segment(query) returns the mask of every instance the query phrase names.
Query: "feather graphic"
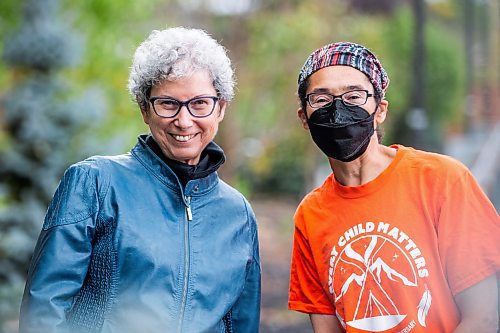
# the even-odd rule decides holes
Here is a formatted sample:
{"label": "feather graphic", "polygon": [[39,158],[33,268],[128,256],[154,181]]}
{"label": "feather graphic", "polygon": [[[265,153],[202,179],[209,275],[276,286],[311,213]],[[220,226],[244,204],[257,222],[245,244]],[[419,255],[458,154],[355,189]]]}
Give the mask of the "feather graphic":
{"label": "feather graphic", "polygon": [[418,307],[418,320],[421,326],[426,327],[425,321],[430,307],[431,305],[431,301],[432,299],[430,291],[429,291],[426,286],[426,289],[423,294],[419,304]]}

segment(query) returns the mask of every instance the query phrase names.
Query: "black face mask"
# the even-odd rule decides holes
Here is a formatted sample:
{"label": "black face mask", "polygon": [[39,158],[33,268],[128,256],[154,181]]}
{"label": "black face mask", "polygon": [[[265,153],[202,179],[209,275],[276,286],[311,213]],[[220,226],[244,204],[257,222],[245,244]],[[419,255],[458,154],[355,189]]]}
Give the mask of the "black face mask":
{"label": "black face mask", "polygon": [[358,106],[346,106],[338,99],[328,107],[322,108],[315,110],[307,120],[311,135],[313,140],[320,149],[329,157],[345,162],[353,161],[364,153],[369,145],[370,139],[374,132],[374,120],[375,112],[371,115],[364,109]]}

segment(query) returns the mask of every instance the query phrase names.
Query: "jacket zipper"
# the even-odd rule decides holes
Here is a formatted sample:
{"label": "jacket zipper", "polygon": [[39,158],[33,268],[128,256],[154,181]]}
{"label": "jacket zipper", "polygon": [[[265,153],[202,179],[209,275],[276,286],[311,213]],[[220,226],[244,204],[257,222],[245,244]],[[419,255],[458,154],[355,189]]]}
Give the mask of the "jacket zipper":
{"label": "jacket zipper", "polygon": [[184,232],[184,273],[183,292],[180,313],[177,332],[182,333],[182,328],[185,309],[187,296],[188,283],[189,273],[189,267],[190,261],[189,252],[190,248],[189,243],[189,223],[192,219],[192,212],[190,207],[190,203],[191,197],[185,195],[186,214],[186,218]]}

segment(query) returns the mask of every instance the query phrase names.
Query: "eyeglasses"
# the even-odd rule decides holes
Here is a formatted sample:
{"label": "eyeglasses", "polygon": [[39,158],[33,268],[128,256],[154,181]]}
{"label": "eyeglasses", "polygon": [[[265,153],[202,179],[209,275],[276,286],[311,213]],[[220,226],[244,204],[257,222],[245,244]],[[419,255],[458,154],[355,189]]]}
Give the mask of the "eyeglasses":
{"label": "eyeglasses", "polygon": [[178,114],[183,106],[186,106],[188,111],[193,117],[200,118],[207,117],[211,115],[219,98],[215,96],[205,96],[201,97],[196,97],[185,101],[181,101],[171,97],[151,97],[149,101],[153,107],[154,112],[159,116],[163,118],[173,118]]}
{"label": "eyeglasses", "polygon": [[369,93],[368,90],[353,90],[344,93],[340,95],[334,95],[326,93],[311,93],[305,96],[309,105],[313,108],[322,108],[330,106],[334,101],[336,99],[340,98],[343,104],[347,106],[359,106],[364,105],[367,101],[368,97],[374,96],[374,94]]}

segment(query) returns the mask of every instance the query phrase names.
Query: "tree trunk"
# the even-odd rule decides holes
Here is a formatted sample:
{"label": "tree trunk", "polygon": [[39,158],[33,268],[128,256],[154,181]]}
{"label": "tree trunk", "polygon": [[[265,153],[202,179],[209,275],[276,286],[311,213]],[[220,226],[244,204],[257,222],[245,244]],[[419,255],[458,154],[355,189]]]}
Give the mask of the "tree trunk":
{"label": "tree trunk", "polygon": [[411,96],[411,105],[407,120],[409,129],[411,133],[409,137],[413,140],[412,145],[417,148],[427,148],[428,144],[425,133],[428,131],[428,119],[425,107],[426,90],[425,77],[425,63],[426,59],[425,38],[425,31],[424,33],[426,15],[425,10],[425,0],[414,0],[412,1],[415,20],[414,37],[413,66],[413,82]]}

